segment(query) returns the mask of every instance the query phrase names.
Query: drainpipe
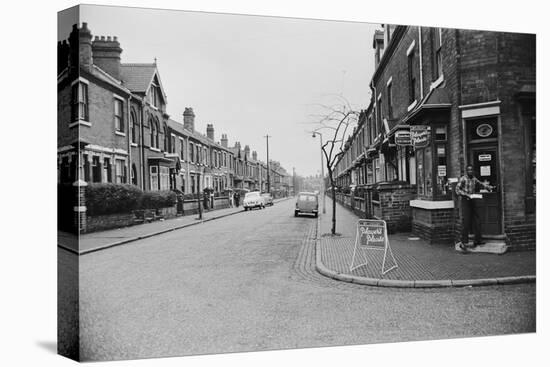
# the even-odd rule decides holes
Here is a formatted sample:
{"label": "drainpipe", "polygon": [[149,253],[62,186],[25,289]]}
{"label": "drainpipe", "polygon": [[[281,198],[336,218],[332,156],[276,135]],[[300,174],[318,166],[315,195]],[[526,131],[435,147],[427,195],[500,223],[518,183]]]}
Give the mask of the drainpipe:
{"label": "drainpipe", "polygon": [[423,62],[422,43],[422,33],[421,26],[418,27],[419,41],[419,57],[420,81],[420,93],[421,101],[423,98]]}
{"label": "drainpipe", "polygon": [[141,107],[140,129],[140,133],[141,147],[140,151],[141,167],[141,186],[142,190],[145,190],[145,172],[144,151],[144,120],[145,116],[144,107],[144,102],[142,98],[140,109]]}
{"label": "drainpipe", "polygon": [[127,165],[127,180],[129,176],[131,182],[132,171],[131,170],[131,145],[130,128],[129,124],[130,120],[130,109],[132,96],[130,94],[127,101],[127,112],[126,116],[128,122],[126,131],[127,137],[128,156]]}

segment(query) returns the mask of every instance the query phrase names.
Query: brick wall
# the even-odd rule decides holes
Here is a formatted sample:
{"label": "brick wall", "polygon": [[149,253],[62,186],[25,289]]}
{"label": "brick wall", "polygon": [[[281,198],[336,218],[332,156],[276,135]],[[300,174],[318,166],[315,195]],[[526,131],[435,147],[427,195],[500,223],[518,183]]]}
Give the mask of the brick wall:
{"label": "brick wall", "polygon": [[412,230],[413,234],[431,243],[452,243],[454,238],[454,230],[453,226],[454,216],[454,209],[426,209],[414,207],[412,209]]}
{"label": "brick wall", "polygon": [[388,231],[389,233],[400,232],[407,232],[411,230],[411,219],[412,217],[410,204],[410,200],[414,198],[415,192],[415,187],[406,183],[382,183],[378,185],[381,216],[380,219],[386,220]]}

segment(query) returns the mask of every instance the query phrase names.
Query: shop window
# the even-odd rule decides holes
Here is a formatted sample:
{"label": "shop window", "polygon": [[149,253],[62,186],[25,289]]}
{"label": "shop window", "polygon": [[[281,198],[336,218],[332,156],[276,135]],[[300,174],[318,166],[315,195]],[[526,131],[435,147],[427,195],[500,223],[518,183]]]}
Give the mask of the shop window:
{"label": "shop window", "polygon": [[447,130],[446,126],[436,126],[431,128],[431,138],[430,143],[427,147],[416,150],[415,158],[416,164],[416,175],[417,193],[419,197],[431,200],[442,200],[449,199],[451,195],[447,180],[448,168],[447,135]]}

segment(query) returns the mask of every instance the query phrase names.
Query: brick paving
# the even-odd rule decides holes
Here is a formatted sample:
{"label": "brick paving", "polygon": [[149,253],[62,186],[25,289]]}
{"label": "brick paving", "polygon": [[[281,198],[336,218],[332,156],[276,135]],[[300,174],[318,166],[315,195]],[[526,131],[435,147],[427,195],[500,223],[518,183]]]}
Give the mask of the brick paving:
{"label": "brick paving", "polygon": [[[399,267],[381,275],[382,260],[384,252],[379,250],[358,250],[354,266],[367,262],[367,266],[362,266],[350,271],[350,265],[353,255],[357,216],[337,203],[337,216],[336,231],[342,235],[335,237],[330,236],[331,221],[330,209],[333,202],[327,199],[327,214],[320,217],[320,244],[321,260],[325,267],[338,273],[348,274],[360,277],[397,280],[414,281],[485,279],[494,278],[524,276],[534,276],[536,272],[536,256],[535,251],[511,252],[500,255],[480,253],[462,254],[454,250],[454,245],[446,244],[430,244],[422,240],[411,240],[412,235],[409,233],[389,235],[390,246]],[[392,265],[389,255],[386,260],[386,269]]]}

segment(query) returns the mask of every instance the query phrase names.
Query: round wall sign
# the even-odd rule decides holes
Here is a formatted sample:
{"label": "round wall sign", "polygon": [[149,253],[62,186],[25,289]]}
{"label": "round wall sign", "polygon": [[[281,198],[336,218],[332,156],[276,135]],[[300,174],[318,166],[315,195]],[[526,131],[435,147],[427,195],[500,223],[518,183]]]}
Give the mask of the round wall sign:
{"label": "round wall sign", "polygon": [[477,135],[483,138],[485,138],[489,136],[493,133],[493,127],[490,125],[486,123],[479,125],[476,130]]}

